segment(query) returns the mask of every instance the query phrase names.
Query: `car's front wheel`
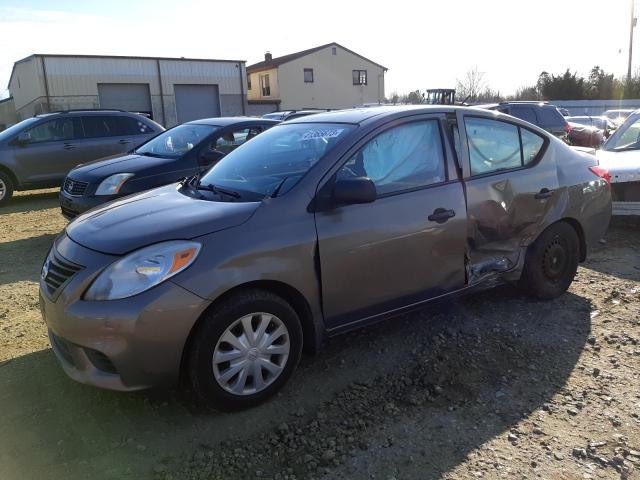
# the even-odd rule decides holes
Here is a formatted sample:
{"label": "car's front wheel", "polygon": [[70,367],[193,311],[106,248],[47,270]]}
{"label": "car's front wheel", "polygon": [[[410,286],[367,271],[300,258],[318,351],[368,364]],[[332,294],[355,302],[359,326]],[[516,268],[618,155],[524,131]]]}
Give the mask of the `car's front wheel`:
{"label": "car's front wheel", "polygon": [[566,222],[559,222],[547,228],[527,250],[524,268],[519,284],[520,288],[526,292],[540,299],[553,299],[565,292],[571,284],[576,273],[579,261],[579,240],[574,228]]}
{"label": "car's front wheel", "polygon": [[193,392],[199,400],[222,410],[233,410],[253,406],[263,401],[278,391],[289,379],[300,359],[302,347],[302,331],[299,319],[294,309],[280,297],[269,292],[260,290],[248,290],[234,294],[205,314],[195,332],[190,345],[187,372]]}
{"label": "car's front wheel", "polygon": [[13,182],[9,176],[4,173],[5,172],[0,171],[0,206],[4,205],[9,202],[13,194],[14,188]]}

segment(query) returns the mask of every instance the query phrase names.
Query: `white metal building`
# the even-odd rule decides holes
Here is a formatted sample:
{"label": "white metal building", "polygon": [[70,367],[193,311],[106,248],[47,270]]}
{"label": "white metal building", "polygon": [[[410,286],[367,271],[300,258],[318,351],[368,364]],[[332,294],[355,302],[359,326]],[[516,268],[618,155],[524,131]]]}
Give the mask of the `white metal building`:
{"label": "white metal building", "polygon": [[167,127],[190,120],[209,117],[243,115],[247,114],[245,62],[240,60],[226,60],[171,58],[35,54],[14,63],[9,83],[9,90],[14,102],[17,116],[20,120],[45,112],[74,109],[99,108],[117,109],[147,113],[156,121]]}

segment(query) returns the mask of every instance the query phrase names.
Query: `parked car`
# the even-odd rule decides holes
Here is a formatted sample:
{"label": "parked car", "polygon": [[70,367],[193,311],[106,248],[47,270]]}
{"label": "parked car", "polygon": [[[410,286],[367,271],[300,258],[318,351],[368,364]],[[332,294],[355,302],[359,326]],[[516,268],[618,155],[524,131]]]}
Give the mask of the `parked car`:
{"label": "parked car", "polygon": [[570,121],[568,123],[570,127],[568,138],[568,143],[573,146],[599,148],[602,144],[604,140],[604,132],[596,127],[581,124]]}
{"label": "parked car", "polygon": [[68,111],[37,115],[0,132],[0,205],[7,203],[15,190],[28,190],[44,188],[59,187],[68,172],[78,164],[116,154],[123,153],[135,147],[164,130],[162,126],[139,114],[112,110],[84,110],[82,111]]}
{"label": "parked car", "polygon": [[262,116],[262,118],[283,121],[291,120],[293,119],[328,111],[329,110],[323,109],[309,109],[305,110],[301,110],[279,111],[266,114]]}
{"label": "parked car", "polygon": [[202,173],[240,145],[279,122],[260,118],[236,117],[223,117],[192,121],[172,128],[146,142],[134,150],[124,155],[119,155],[78,166],[69,172],[60,191],[60,204],[62,213],[68,220],[98,205],[131,194],[177,181],[182,178]]}
{"label": "parked car", "polygon": [[564,108],[562,108],[558,107],[558,111],[565,117],[570,117],[571,115],[568,109]]}
{"label": "parked car", "polygon": [[611,178],[613,205],[613,213],[617,215],[640,215],[640,111],[636,111],[628,117],[626,121],[613,133],[596,154],[601,166],[609,171]]}
{"label": "parked car", "polygon": [[546,102],[536,102],[522,101],[520,102],[503,102],[496,104],[484,105],[479,107],[499,111],[499,112],[508,114],[526,121],[543,129],[564,141],[568,141],[569,132],[571,128],[567,121],[557,108],[557,107]]}
{"label": "parked car", "polygon": [[293,372],[304,348],[315,350],[325,337],[354,329],[422,305],[510,281],[535,297],[549,300],[562,294],[572,282],[578,265],[606,231],[611,213],[610,187],[594,156],[579,153],[543,130],[519,119],[479,109],[447,106],[397,106],[347,110],[316,115],[279,124],[228,154],[202,177],[150,190],[90,211],[71,222],[55,242],[42,269],[40,284],[41,308],[55,354],[68,376],[83,383],[119,390],[133,390],[186,380],[196,396],[220,408],[242,408],[261,402],[281,388]]}
{"label": "parked car", "polygon": [[571,124],[578,124],[582,125],[596,128],[602,130],[604,137],[608,138],[613,131],[616,130],[617,126],[613,121],[608,118],[604,116],[589,116],[586,115],[582,116],[573,116],[565,117],[567,121]]}
{"label": "parked car", "polygon": [[605,111],[603,115],[611,120],[618,126],[622,125],[629,115],[631,115],[636,109],[615,109],[613,110],[609,110]]}

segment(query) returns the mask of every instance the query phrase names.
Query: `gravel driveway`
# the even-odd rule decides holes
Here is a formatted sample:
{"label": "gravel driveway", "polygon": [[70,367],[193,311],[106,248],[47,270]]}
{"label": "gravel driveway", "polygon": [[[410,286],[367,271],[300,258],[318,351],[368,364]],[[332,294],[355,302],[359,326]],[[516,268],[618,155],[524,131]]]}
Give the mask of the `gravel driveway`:
{"label": "gravel driveway", "polygon": [[123,395],[77,384],[65,377],[48,346],[45,328],[39,316],[36,284],[41,263],[54,237],[64,226],[53,190],[16,195],[16,201],[0,211],[0,479],[249,479],[428,479],[447,478],[640,479],[640,222],[627,219],[614,222],[605,240],[582,266],[569,292],[553,302],[532,301],[508,286],[440,304],[334,340],[315,357],[307,357],[283,392],[265,405],[245,412],[226,414],[195,409],[186,395],[161,390]]}

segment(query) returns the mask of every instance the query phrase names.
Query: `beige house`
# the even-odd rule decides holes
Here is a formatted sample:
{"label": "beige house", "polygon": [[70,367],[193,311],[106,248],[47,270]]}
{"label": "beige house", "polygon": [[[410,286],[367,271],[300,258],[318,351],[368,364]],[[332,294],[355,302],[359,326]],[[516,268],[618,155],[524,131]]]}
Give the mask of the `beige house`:
{"label": "beige house", "polygon": [[307,50],[275,58],[269,53],[265,53],[265,60],[247,67],[248,89],[248,99],[251,110],[258,110],[262,104],[265,111],[313,108],[345,108],[367,104],[384,102],[384,74],[388,69],[334,42]]}

